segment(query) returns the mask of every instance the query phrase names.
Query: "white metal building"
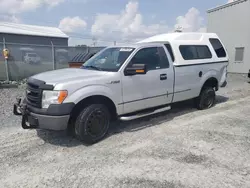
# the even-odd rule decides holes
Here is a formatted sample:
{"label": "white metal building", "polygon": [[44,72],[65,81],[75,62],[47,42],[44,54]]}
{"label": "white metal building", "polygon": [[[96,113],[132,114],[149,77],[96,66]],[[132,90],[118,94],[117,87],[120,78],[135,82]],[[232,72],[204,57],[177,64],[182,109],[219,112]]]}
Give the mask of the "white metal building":
{"label": "white metal building", "polygon": [[207,32],[213,32],[218,34],[222,41],[225,45],[229,55],[230,61],[228,69],[228,72],[235,73],[248,73],[250,66],[250,0],[236,0],[236,1],[211,9],[207,11],[208,17]]}

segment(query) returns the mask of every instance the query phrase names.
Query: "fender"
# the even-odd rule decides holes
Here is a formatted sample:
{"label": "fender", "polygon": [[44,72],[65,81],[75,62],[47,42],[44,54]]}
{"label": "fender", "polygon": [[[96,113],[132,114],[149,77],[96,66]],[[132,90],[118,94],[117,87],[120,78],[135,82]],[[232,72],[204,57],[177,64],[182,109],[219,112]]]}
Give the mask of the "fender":
{"label": "fender", "polygon": [[122,102],[121,100],[120,102],[122,96],[118,95],[108,87],[104,85],[88,85],[83,87],[82,88],[77,90],[73,93],[67,97],[63,103],[72,102],[73,102],[76,104],[83,100],[84,99],[91,96],[100,95],[104,96],[110,99],[115,104],[118,115],[123,109],[124,108],[120,105],[121,106],[116,105]]}
{"label": "fender", "polygon": [[200,92],[202,88],[206,81],[211,78],[215,78],[218,82],[219,85],[219,72],[215,70],[211,70],[209,71],[205,74],[203,75],[201,80],[200,83]]}

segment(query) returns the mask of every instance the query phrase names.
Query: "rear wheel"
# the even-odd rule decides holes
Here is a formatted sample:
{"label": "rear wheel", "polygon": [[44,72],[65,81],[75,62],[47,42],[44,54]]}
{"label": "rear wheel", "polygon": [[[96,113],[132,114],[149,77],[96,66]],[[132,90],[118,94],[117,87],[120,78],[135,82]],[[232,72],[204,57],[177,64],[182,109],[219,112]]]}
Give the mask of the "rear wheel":
{"label": "rear wheel", "polygon": [[110,124],[110,113],[108,109],[105,105],[101,104],[91,104],[83,109],[80,113],[76,119],[74,128],[75,136],[80,140],[86,144],[93,144],[103,139],[106,135],[108,131]]}
{"label": "rear wheel", "polygon": [[213,105],[214,107],[216,96],[214,88],[210,87],[204,87],[201,92],[199,98],[198,96],[195,100],[195,104],[196,106],[199,110],[203,110],[211,108]]}

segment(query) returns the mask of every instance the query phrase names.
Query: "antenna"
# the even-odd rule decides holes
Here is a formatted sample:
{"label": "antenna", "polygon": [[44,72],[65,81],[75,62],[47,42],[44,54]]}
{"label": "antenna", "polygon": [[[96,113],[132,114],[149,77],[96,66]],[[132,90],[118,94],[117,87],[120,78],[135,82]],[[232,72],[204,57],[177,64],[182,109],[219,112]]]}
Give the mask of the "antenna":
{"label": "antenna", "polygon": [[183,30],[184,29],[180,26],[177,26],[174,32],[182,32]]}

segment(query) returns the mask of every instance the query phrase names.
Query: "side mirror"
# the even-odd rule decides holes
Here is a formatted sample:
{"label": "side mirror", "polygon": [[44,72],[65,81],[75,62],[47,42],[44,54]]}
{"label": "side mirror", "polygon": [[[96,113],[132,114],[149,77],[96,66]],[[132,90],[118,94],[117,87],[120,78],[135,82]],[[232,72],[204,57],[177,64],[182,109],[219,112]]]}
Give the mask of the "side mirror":
{"label": "side mirror", "polygon": [[144,64],[133,64],[132,67],[127,67],[124,72],[125,76],[130,76],[138,74],[146,74],[147,70],[146,69],[146,65]]}

